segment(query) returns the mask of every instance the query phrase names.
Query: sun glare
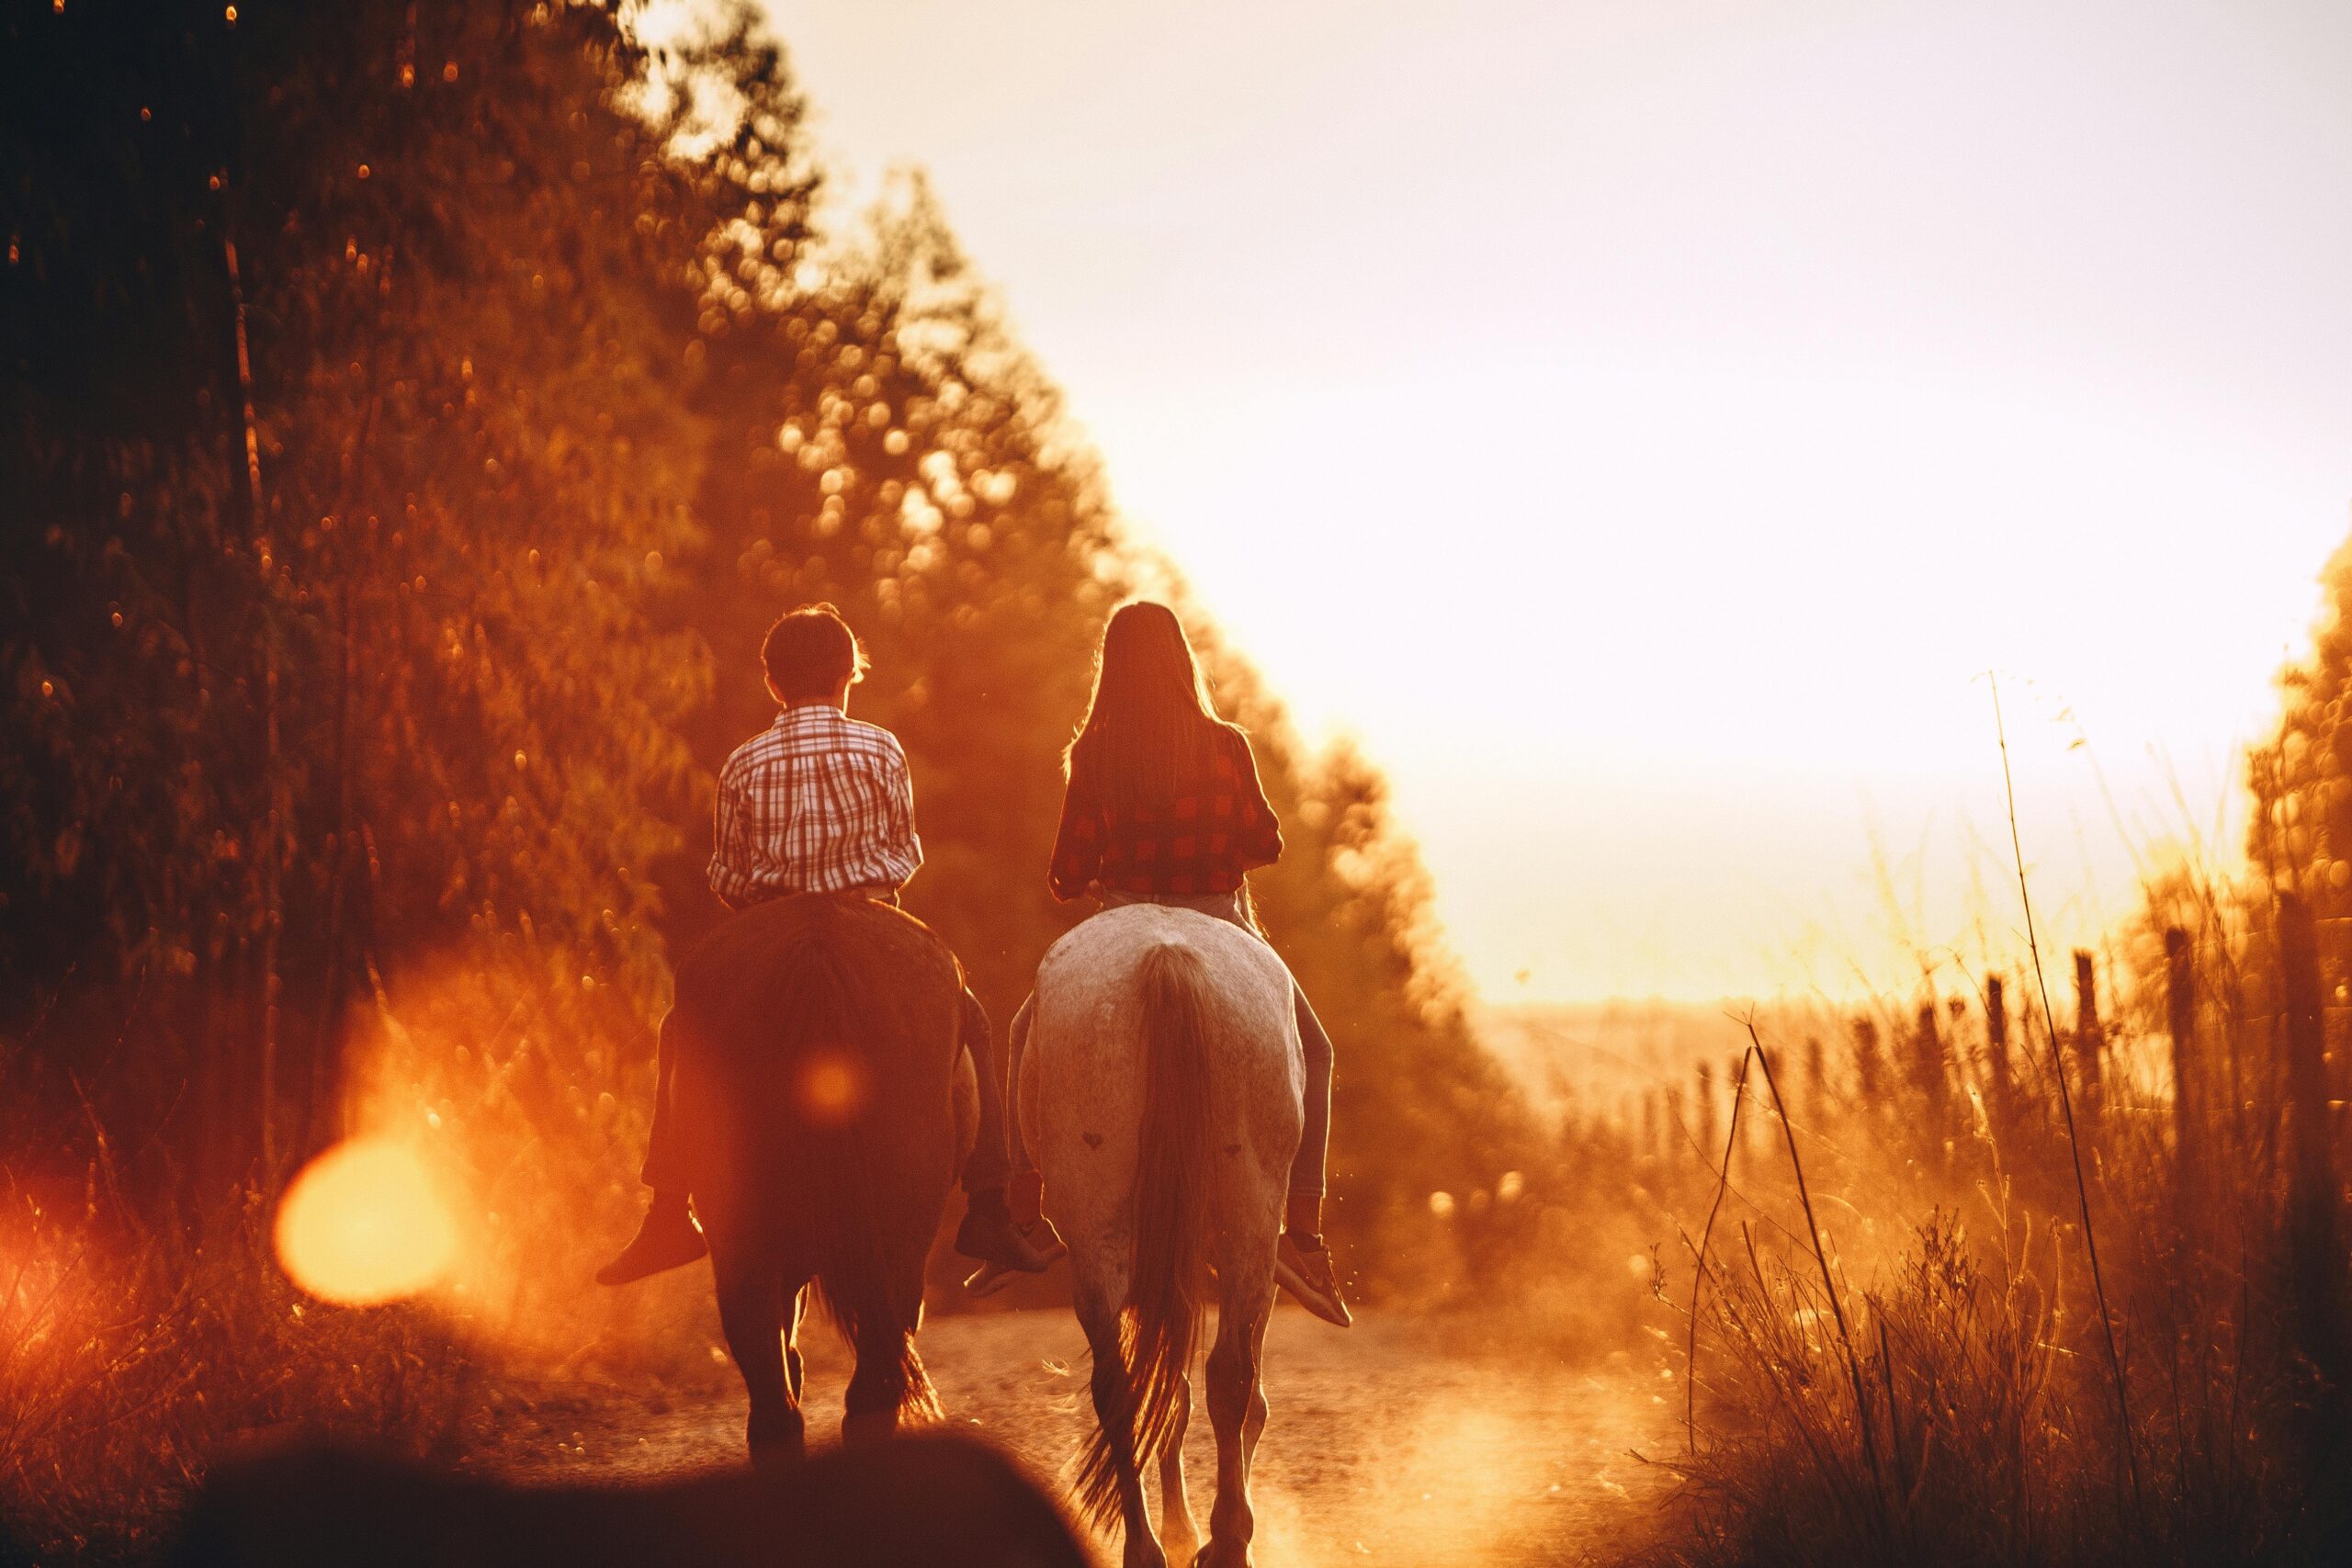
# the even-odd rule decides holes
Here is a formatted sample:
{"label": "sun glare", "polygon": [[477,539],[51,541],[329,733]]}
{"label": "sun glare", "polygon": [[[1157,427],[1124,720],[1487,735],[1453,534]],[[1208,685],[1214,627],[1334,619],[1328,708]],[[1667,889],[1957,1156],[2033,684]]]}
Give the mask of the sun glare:
{"label": "sun glare", "polygon": [[293,1180],[279,1207],[275,1235],[277,1257],[288,1276],[305,1292],[322,1300],[351,1305],[377,1304],[415,1295],[443,1276],[456,1260],[456,1224],[420,1158],[410,1149],[385,1140],[346,1140],[319,1156]]}
{"label": "sun glare", "polygon": [[828,1049],[815,1052],[802,1064],[796,1079],[796,1100],[805,1121],[818,1126],[840,1126],[855,1119],[864,1108],[867,1096],[866,1074],[861,1063],[842,1051]]}

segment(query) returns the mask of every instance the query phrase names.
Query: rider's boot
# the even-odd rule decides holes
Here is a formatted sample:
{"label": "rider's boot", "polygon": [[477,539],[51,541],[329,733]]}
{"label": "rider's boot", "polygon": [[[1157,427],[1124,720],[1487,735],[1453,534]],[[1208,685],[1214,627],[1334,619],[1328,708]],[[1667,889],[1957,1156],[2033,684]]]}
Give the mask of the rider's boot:
{"label": "rider's boot", "polygon": [[692,1213],[688,1195],[685,1191],[656,1190],[638,1233],[619,1255],[596,1272],[596,1282],[609,1286],[625,1284],[699,1259],[708,1251],[704,1235]]}
{"label": "rider's boot", "polygon": [[1033,1176],[1022,1182],[1021,1214],[1016,1215],[1003,1187],[984,1188],[971,1193],[967,1212],[955,1242],[957,1252],[982,1260],[984,1265],[963,1281],[967,1292],[978,1298],[996,1294],[1020,1274],[1041,1272],[1067,1254],[1067,1247],[1040,1211],[1037,1179]]}
{"label": "rider's boot", "polygon": [[1314,1315],[1339,1327],[1351,1326],[1352,1317],[1339,1292],[1329,1253],[1320,1234],[1320,1197],[1315,1194],[1293,1194],[1287,1203],[1285,1227],[1278,1244],[1275,1265],[1275,1280]]}

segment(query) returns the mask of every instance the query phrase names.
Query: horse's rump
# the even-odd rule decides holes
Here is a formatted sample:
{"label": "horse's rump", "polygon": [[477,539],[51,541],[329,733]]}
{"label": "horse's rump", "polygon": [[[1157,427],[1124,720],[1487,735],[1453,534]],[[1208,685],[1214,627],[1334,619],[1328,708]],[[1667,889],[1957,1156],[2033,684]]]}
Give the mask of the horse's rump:
{"label": "horse's rump", "polygon": [[[920,1298],[920,1268],[956,1156],[950,1087],[959,1048],[963,989],[956,960],[928,928],[896,908],[851,896],[801,895],[756,906],[731,916],[679,964],[676,978],[675,1111],[695,1148],[696,1203],[717,1250],[759,1248],[808,1269],[845,1333],[874,1314],[910,1322]],[[914,1247],[912,1269],[888,1252]]]}
{"label": "horse's rump", "polygon": [[[1064,933],[1039,963],[1029,1044],[1012,1096],[1027,1143],[1047,1170],[1049,1195],[1056,1159],[1092,1177],[1061,1199],[1125,1205],[1138,1156],[1144,1086],[1149,1081],[1147,992],[1165,986],[1177,974],[1164,949],[1179,949],[1201,965],[1197,998],[1211,1122],[1242,1142],[1253,1170],[1286,1172],[1299,1135],[1306,1077],[1287,968],[1266,942],[1225,920],[1181,908],[1139,904],[1106,908]],[[1107,1141],[1085,1145],[1086,1130]]]}

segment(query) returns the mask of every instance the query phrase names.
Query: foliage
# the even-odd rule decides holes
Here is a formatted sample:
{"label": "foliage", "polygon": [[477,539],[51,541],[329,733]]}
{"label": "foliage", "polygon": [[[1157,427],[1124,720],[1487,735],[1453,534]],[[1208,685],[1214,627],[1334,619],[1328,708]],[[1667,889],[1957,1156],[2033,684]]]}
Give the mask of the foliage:
{"label": "foliage", "polygon": [[[42,1562],[138,1561],[151,1556],[184,1494],[220,1455],[290,1427],[439,1457],[452,1451],[477,1382],[477,1358],[430,1309],[416,1304],[362,1311],[307,1301],[266,1261],[270,1215],[257,1198],[232,1201],[188,1227],[155,1224],[125,1204],[110,1162],[101,1160],[86,1185],[10,1177],[0,1184],[0,1562],[15,1549]],[[33,1100],[19,1097],[0,1129],[12,1151],[53,1156],[56,1136],[32,1124]]]}
{"label": "foliage", "polygon": [[668,389],[692,315],[680,278],[708,220],[652,128],[611,105],[635,58],[606,19],[586,12],[377,4],[224,21],[173,6],[144,19],[18,16],[11,25],[7,185],[30,197],[11,238],[6,459],[26,521],[0,544],[11,750],[0,789],[9,837],[0,958],[18,1005],[78,983],[178,976],[191,1005],[173,1034],[209,1112],[215,1182],[333,1135],[343,1009],[362,975],[443,947],[517,933],[571,972],[613,976],[642,1007],[662,984],[649,868],[676,835],[645,803],[683,778],[688,759],[672,727],[707,680],[694,639],[649,624],[647,586],[694,536],[683,500],[700,460],[696,429]]}

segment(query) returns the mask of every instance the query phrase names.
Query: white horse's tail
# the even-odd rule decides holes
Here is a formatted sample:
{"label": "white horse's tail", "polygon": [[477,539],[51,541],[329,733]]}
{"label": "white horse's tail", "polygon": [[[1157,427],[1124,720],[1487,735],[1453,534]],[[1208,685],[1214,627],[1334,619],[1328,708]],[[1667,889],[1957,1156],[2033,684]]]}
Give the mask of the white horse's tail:
{"label": "white horse's tail", "polygon": [[1121,1469],[1149,1466],[1167,1446],[1182,1414],[1184,1381],[1198,1347],[1216,1172],[1210,1156],[1207,976],[1199,953],[1187,946],[1166,942],[1145,953],[1137,967],[1145,1040],[1145,1082],[1135,1187],[1135,1249],[1120,1334],[1125,1390],[1119,1420],[1101,1423],[1081,1463],[1076,1488],[1082,1509],[1099,1520],[1117,1516]]}

